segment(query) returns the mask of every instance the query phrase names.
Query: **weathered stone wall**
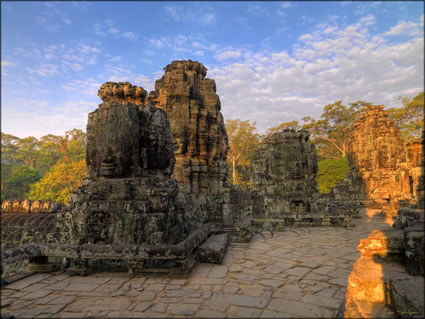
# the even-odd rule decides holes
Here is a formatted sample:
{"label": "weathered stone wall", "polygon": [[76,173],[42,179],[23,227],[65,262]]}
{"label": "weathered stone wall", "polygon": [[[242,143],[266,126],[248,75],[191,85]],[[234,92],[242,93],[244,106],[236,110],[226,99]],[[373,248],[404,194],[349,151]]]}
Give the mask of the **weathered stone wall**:
{"label": "weathered stone wall", "polygon": [[317,159],[314,145],[308,142],[309,137],[309,133],[306,131],[285,130],[268,137],[263,144],[260,144],[258,149],[254,155],[252,162],[252,182],[251,186],[253,194],[253,217],[280,218],[287,214],[297,212],[312,212],[317,211],[314,199],[319,196],[317,185],[315,180],[317,169]]}
{"label": "weathered stone wall", "polygon": [[164,76],[155,82],[155,91],[149,93],[149,100],[167,113],[174,142],[174,148],[176,163],[172,177],[176,179],[182,189],[189,193],[205,193],[214,195],[222,192],[227,176],[227,167],[226,160],[228,149],[228,142],[223,117],[220,111],[221,107],[214,80],[205,78],[207,70],[201,63],[189,60],[185,61],[174,61],[164,68],[165,72]]}
{"label": "weathered stone wall", "polygon": [[57,238],[56,227],[56,220],[57,214],[33,214],[11,213],[3,213],[1,216],[1,250],[18,247],[34,243],[35,242],[56,242]]}
{"label": "weathered stone wall", "polygon": [[413,203],[418,196],[417,191],[421,174],[421,161],[423,157],[421,142],[415,142],[404,144],[400,137],[400,130],[396,127],[394,122],[388,119],[388,113],[384,109],[384,105],[369,107],[359,118],[355,124],[351,135],[349,157],[354,164],[364,182],[366,198],[379,203],[384,203],[388,200],[397,202],[401,200],[407,200]]}

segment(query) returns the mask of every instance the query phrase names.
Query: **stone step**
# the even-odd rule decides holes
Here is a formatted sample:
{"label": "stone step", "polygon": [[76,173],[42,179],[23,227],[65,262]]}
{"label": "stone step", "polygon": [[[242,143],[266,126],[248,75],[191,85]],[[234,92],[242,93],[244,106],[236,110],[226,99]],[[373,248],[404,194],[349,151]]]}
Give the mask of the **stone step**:
{"label": "stone step", "polygon": [[225,254],[228,242],[228,234],[221,234],[217,235],[212,235],[199,247],[198,252],[200,262],[221,264]]}

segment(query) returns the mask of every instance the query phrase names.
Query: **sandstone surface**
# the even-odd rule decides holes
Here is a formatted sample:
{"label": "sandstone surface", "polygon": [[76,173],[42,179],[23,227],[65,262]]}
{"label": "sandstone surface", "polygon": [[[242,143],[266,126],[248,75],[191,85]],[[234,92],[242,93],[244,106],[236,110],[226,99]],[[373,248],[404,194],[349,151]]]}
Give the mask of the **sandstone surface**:
{"label": "sandstone surface", "polygon": [[149,93],[149,100],[167,113],[173,138],[176,163],[172,177],[188,192],[193,193],[200,193],[217,194],[221,192],[227,177],[227,169],[226,158],[228,150],[228,142],[223,117],[220,111],[221,107],[214,80],[206,78],[207,69],[199,62],[189,60],[185,61],[174,61],[164,68],[165,72],[164,76],[155,82],[155,91]]}
{"label": "sandstone surface", "polygon": [[359,118],[354,125],[354,128],[351,135],[349,157],[354,164],[363,180],[365,187],[365,194],[367,199],[378,203],[397,202],[405,200],[415,203],[418,197],[417,191],[422,173],[423,167],[423,157],[421,141],[410,142],[406,144],[402,142],[400,135],[400,130],[396,127],[394,122],[388,119],[388,112],[384,110],[384,106],[381,105],[368,108]]}

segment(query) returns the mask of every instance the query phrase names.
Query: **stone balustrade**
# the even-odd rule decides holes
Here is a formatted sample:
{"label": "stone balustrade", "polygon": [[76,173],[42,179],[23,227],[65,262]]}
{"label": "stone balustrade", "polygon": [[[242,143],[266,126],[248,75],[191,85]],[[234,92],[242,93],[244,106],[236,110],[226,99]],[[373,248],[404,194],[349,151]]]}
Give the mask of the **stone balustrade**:
{"label": "stone balustrade", "polygon": [[40,201],[38,200],[32,201],[28,199],[21,200],[23,201],[16,200],[10,201],[12,200],[6,200],[1,203],[1,212],[4,213],[56,213],[61,207],[61,205],[55,202],[49,201]]}
{"label": "stone balustrade", "polygon": [[[155,265],[174,263],[176,267],[155,267],[162,272],[167,271],[183,275],[188,274],[196,263],[195,258],[196,250],[210,235],[220,231],[224,225],[218,224],[205,224],[180,243],[172,245],[108,245],[90,244],[76,245],[49,243],[40,243],[4,250],[1,254],[1,265],[2,269],[9,264],[19,261],[29,260],[30,263],[37,264],[41,259],[43,264],[47,262],[47,258],[53,257],[58,258],[65,258],[74,262],[73,265],[80,269],[81,273],[87,271],[87,262],[90,260],[120,260],[129,263],[129,272],[134,273],[135,269],[143,269],[144,273],[151,270],[143,268],[146,261],[150,261],[154,265],[153,261],[160,261]],[[32,269],[38,269],[33,266]]]}

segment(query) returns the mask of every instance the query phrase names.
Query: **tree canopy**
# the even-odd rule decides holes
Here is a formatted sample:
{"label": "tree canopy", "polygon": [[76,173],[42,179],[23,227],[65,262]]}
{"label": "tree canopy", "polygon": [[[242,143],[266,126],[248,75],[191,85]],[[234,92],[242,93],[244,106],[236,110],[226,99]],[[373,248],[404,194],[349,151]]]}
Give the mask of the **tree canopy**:
{"label": "tree canopy", "polygon": [[[57,172],[59,170],[65,175],[55,181],[47,179],[48,183],[43,179],[44,190],[47,190],[47,194],[56,194],[54,190],[61,187],[61,182],[64,189],[79,184],[71,177],[65,174],[76,174],[81,177],[85,161],[85,153],[86,135],[82,130],[76,129],[65,132],[65,136],[58,136],[50,134],[44,136],[39,139],[32,137],[21,138],[8,134],[2,133],[1,149],[2,153],[1,176],[1,199],[19,199],[28,198],[30,189],[34,193],[32,186],[53,169]],[[39,199],[62,200],[66,195],[61,196],[56,195],[51,198],[34,198]],[[69,167],[60,166],[60,168],[54,167],[59,164],[67,164]],[[72,179],[70,183],[66,182],[67,179]],[[50,182],[51,189],[47,189]]]}
{"label": "tree canopy", "polygon": [[407,97],[400,98],[403,106],[402,108],[392,108],[388,109],[389,114],[389,118],[395,121],[396,125],[400,128],[401,132],[401,136],[404,140],[408,141],[420,138],[424,127],[424,92],[422,91],[416,96],[412,99]]}
{"label": "tree canopy", "polygon": [[241,121],[237,119],[235,120],[228,120],[225,122],[226,130],[228,135],[229,145],[228,159],[231,175],[231,182],[238,185],[245,186],[250,183],[250,179],[249,175],[251,161],[254,153],[259,143],[259,136],[256,130],[256,122],[250,123],[250,121]]}
{"label": "tree canopy", "polygon": [[348,150],[349,138],[354,123],[357,119],[360,113],[362,113],[367,106],[371,106],[373,104],[362,101],[351,103],[347,106],[343,105],[341,100],[325,106],[320,120],[316,120],[315,118],[309,116],[302,119],[304,123],[302,127],[310,132],[312,142],[316,144],[317,154],[319,158],[331,158],[338,159],[346,156]]}
{"label": "tree canopy", "polygon": [[60,161],[49,170],[40,181],[32,185],[30,191],[29,198],[33,200],[49,200],[64,204],[66,204],[72,192],[81,185],[83,179],[87,172],[86,163],[84,159],[77,161]]}
{"label": "tree canopy", "polygon": [[294,120],[293,121],[285,122],[282,123],[275,127],[269,128],[266,133],[266,136],[282,131],[286,129],[292,129],[296,130],[299,128],[299,124],[298,121]]}
{"label": "tree canopy", "polygon": [[[5,164],[7,165],[2,165],[2,192],[1,196],[2,200],[8,199],[11,200],[22,200],[28,197],[30,189],[31,184],[37,182],[41,177],[39,172],[35,169],[28,168],[24,166],[19,166],[9,165]],[[3,180],[3,173],[5,176]]]}
{"label": "tree canopy", "polygon": [[318,162],[318,171],[316,176],[316,180],[318,184],[320,194],[321,193],[329,193],[330,189],[334,187],[336,182],[342,182],[345,177],[347,172],[349,172],[349,168],[348,161],[347,157],[343,157],[339,159],[326,159]]}

